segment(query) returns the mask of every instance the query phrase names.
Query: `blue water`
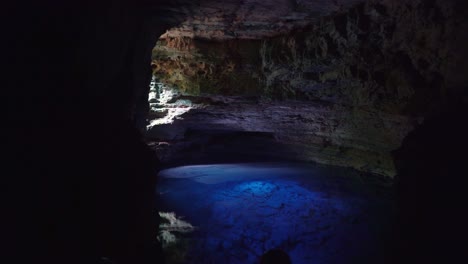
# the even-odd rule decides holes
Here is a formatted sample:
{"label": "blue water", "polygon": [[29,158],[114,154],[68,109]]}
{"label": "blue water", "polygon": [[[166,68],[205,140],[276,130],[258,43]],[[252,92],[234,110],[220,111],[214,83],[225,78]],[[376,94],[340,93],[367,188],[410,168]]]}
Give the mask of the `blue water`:
{"label": "blue water", "polygon": [[177,243],[172,245],[172,250],[180,248],[179,254],[183,255],[183,263],[257,263],[260,256],[269,249],[280,248],[289,254],[293,263],[377,263],[385,257],[385,244],[393,215],[392,199],[381,187],[360,178],[353,171],[329,167],[296,164],[263,163],[259,164],[229,164],[188,166],[169,169],[161,172],[158,188],[159,197],[158,202],[162,211],[174,212],[179,217],[196,227],[192,233],[174,233],[178,239]]}

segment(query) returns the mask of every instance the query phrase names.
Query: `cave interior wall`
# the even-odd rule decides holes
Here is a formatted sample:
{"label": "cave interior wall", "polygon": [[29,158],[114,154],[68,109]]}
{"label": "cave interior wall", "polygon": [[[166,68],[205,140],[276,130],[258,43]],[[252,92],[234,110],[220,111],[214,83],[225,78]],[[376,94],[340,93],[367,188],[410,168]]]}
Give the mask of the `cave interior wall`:
{"label": "cave interior wall", "polygon": [[[388,176],[395,176],[395,170],[391,151],[398,149],[405,136],[426,118],[433,116],[449,105],[460,99],[467,81],[466,71],[468,54],[463,44],[467,42],[464,32],[468,28],[465,18],[467,11],[459,1],[350,1],[334,7],[325,5],[322,11],[312,5],[281,6],[277,12],[288,15],[276,19],[256,13],[246,17],[243,4],[229,12],[215,5],[206,10],[202,8],[180,26],[168,30],[158,41],[152,52],[153,73],[162,82],[189,96],[206,98],[207,108],[193,110],[174,122],[172,133],[160,133],[165,128],[151,128],[148,134],[163,141],[186,140],[176,146],[172,154],[160,149],[170,159],[194,146],[189,141],[198,140],[195,145],[209,145],[206,139],[190,139],[183,134],[189,129],[208,130],[216,129],[273,134],[279,151],[287,158],[339,165]],[[244,151],[236,149],[239,154],[254,151],[249,145],[240,143]],[[283,17],[288,17],[289,27],[280,27]],[[251,100],[218,99],[231,97],[256,98]],[[233,36],[230,32],[234,27],[239,34]],[[257,155],[267,155],[272,151],[263,151]],[[268,26],[258,21],[270,21]],[[225,148],[236,148],[231,144]],[[191,159],[186,154],[183,159]]]}

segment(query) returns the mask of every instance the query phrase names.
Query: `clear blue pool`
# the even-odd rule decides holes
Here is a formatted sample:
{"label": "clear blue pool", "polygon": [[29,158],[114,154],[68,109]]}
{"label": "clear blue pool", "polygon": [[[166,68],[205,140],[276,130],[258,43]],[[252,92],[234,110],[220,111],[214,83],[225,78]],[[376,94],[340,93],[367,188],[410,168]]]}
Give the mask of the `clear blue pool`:
{"label": "clear blue pool", "polygon": [[309,263],[378,263],[384,258],[393,216],[393,206],[390,188],[382,183],[371,182],[359,176],[357,172],[339,168],[311,165],[279,163],[258,163],[254,164],[227,164],[187,166],[168,169],[160,172],[158,188],[158,204],[161,211],[171,212],[184,221],[195,227],[191,232],[170,232],[178,239],[166,248],[170,263],[257,263],[261,254],[270,249],[280,248],[289,254],[294,264]]}

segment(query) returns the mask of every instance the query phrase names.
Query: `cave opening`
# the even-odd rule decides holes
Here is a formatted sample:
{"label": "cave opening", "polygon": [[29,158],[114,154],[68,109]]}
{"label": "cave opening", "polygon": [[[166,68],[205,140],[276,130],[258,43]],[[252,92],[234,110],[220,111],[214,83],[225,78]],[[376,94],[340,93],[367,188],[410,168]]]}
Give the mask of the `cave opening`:
{"label": "cave opening", "polygon": [[[401,205],[401,197],[415,198],[406,188],[416,187],[417,183],[400,178],[406,173],[404,167],[417,165],[401,165],[405,138],[412,133],[425,133],[416,129],[436,116],[446,115],[450,108],[446,105],[449,95],[439,92],[452,86],[455,95],[457,88],[449,82],[450,76],[435,64],[419,62],[434,59],[431,50],[452,46],[449,40],[426,43],[429,36],[438,34],[432,29],[449,22],[462,13],[446,14],[445,20],[432,20],[426,16],[441,7],[439,2],[427,10],[416,3],[411,5],[353,1],[343,1],[343,6],[316,14],[316,6],[283,7],[283,16],[255,18],[262,6],[254,3],[233,4],[236,8],[219,10],[218,16],[207,16],[202,5],[193,18],[165,31],[152,50],[152,80],[149,98],[150,110],[146,138],[165,169],[158,174],[157,203],[162,212],[159,238],[170,263],[256,263],[267,250],[278,248],[288,253],[293,263],[384,263],[405,262],[399,257],[415,257],[423,246],[417,246],[412,253],[406,246],[422,239],[416,233],[406,236],[399,233],[409,222],[412,207]],[[425,22],[408,28],[409,15],[399,17],[400,7]],[[420,26],[428,30],[412,38],[405,37],[419,30]],[[207,10],[216,10],[217,4],[207,4]],[[264,20],[271,24],[271,28],[262,27]],[[235,19],[218,22],[230,16]],[[427,219],[418,218],[423,223],[428,223]],[[423,50],[414,53],[413,47]]]}
{"label": "cave opening", "polygon": [[5,151],[8,157],[4,174],[8,206],[3,213],[8,263],[34,263],[264,263],[269,258],[261,255],[271,249],[280,249],[294,263],[455,263],[466,258],[466,184],[467,115],[468,9],[460,0],[351,0],[323,1],[255,0],[244,1],[186,0],[105,0],[74,3],[59,1],[9,3],[4,6],[5,63],[8,67],[4,101],[7,106]]}

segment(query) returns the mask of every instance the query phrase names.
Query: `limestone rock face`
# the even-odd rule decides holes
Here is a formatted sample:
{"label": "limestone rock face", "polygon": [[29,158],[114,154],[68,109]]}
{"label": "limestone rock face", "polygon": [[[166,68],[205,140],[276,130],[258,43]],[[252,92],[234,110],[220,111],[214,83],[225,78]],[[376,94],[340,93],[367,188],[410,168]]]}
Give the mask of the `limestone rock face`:
{"label": "limestone rock face", "polygon": [[[244,1],[238,5],[232,3],[207,5],[213,8],[213,15],[208,15],[206,7],[200,8],[194,16],[198,20],[188,20],[162,36],[153,50],[153,72],[159,80],[187,95],[202,97],[224,96],[223,104],[209,104],[204,108],[187,113],[176,124],[181,128],[176,139],[183,140],[183,132],[192,129],[211,129],[217,126],[223,130],[267,132],[273,135],[274,141],[294,151],[283,156],[353,167],[365,171],[391,176],[395,173],[390,152],[399,147],[404,137],[421,121],[443,109],[445,105],[461,97],[468,82],[468,52],[464,49],[467,39],[468,24],[465,18],[468,14],[468,10],[458,1],[417,0],[383,0],[378,1],[265,1],[261,4],[254,1]],[[217,20],[219,8],[232,20]],[[237,99],[255,96],[256,103]],[[245,26],[253,21],[264,21],[251,28]],[[276,7],[270,12],[263,11],[274,2]],[[154,129],[150,134],[161,137]]]}

